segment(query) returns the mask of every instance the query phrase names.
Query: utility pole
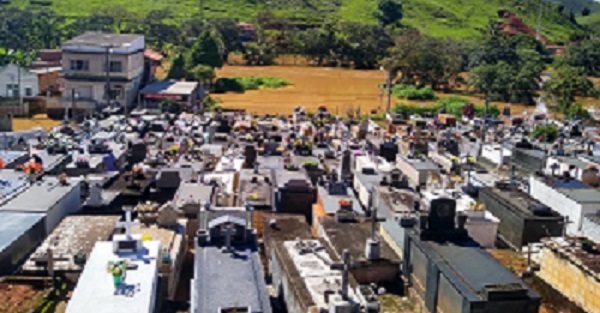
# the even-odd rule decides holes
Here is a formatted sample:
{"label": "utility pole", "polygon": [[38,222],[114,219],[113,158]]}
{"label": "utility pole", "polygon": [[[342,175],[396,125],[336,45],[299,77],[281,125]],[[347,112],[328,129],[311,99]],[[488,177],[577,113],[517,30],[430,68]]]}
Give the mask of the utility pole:
{"label": "utility pole", "polygon": [[540,38],[541,30],[542,26],[543,8],[544,0],[540,0],[540,5],[539,14],[538,23],[536,31],[536,40],[540,40]]}
{"label": "utility pole", "polygon": [[110,57],[109,57],[111,49],[110,46],[107,46],[106,49],[105,61],[105,65],[106,77],[105,76],[106,81],[105,88],[106,106],[108,109],[111,105],[111,100],[110,102],[111,97],[110,92],[111,91],[110,86]]}

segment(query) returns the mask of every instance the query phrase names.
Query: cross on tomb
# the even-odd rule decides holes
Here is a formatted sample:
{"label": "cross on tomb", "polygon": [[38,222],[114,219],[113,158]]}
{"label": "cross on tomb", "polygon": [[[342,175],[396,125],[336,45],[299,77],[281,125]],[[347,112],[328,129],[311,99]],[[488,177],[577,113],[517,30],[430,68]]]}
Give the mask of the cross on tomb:
{"label": "cross on tomb", "polygon": [[378,241],[377,231],[376,230],[378,221],[379,222],[385,222],[387,218],[379,218],[378,215],[378,210],[377,206],[373,206],[373,188],[371,188],[370,192],[369,190],[368,210],[372,212],[371,215],[371,238],[374,242]]}
{"label": "cross on tomb", "polygon": [[126,218],[124,222],[117,222],[117,227],[126,229],[125,230],[125,232],[127,240],[132,240],[132,237],[131,228],[136,225],[139,225],[139,223],[135,222],[132,221],[131,213],[133,209],[132,207],[126,207],[123,209],[126,213]]}
{"label": "cross on tomb", "polygon": [[230,223],[228,223],[221,228],[221,232],[225,235],[225,239],[226,251],[230,251],[231,249],[231,242],[232,236],[236,234],[236,232],[235,227]]}
{"label": "cross on tomb", "polygon": [[48,247],[45,254],[42,253],[37,255],[34,255],[32,259],[35,262],[46,263],[46,268],[48,272],[48,276],[54,281],[55,281],[54,262],[57,261],[67,261],[70,259],[63,257],[54,257],[52,248]]}
{"label": "cross on tomb", "polygon": [[348,300],[349,298],[348,289],[349,291],[349,272],[350,270],[358,267],[360,265],[357,263],[352,263],[350,259],[350,254],[348,249],[344,249],[342,256],[342,263],[337,263],[331,264],[330,268],[333,270],[339,270],[342,272],[341,291],[341,295],[343,300]]}

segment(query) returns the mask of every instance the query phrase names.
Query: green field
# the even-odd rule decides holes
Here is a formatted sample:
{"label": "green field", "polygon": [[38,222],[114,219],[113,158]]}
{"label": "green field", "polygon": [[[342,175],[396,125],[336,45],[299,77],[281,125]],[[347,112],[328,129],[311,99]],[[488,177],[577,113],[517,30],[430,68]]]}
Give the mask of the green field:
{"label": "green field", "polygon": [[[441,37],[466,37],[477,36],[480,28],[485,27],[490,20],[498,20],[497,10],[507,9],[522,16],[527,24],[533,27],[537,25],[540,0],[403,0],[404,16],[402,24],[416,28],[430,35]],[[268,8],[278,16],[291,18],[302,23],[317,23],[327,18],[337,18],[349,21],[372,24],[377,22],[373,14],[377,9],[377,0],[202,0],[205,17],[228,17],[243,21],[252,21],[262,9]],[[74,17],[101,11],[110,7],[121,6],[132,12],[142,15],[152,10],[167,9],[174,13],[176,22],[199,13],[201,0],[90,0],[83,2],[76,0],[48,0],[52,8],[63,16]],[[552,40],[560,42],[565,41],[579,27],[557,12],[554,7],[547,6],[544,10],[543,34]],[[12,0],[13,5],[24,7],[31,6],[28,0]]]}

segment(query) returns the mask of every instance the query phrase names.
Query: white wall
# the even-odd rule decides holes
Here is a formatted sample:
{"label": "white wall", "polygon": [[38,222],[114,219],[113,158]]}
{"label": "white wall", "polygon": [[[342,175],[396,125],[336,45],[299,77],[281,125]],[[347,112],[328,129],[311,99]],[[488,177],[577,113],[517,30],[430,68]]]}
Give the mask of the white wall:
{"label": "white wall", "polygon": [[[12,63],[8,65],[0,68],[0,97],[13,97],[13,95],[7,93],[7,84],[19,84],[18,71],[18,67]],[[20,77],[21,85],[20,91],[22,96],[27,96],[26,91],[27,87],[31,89],[31,96],[35,96],[39,93],[38,76],[37,74],[30,72],[23,68],[22,67],[20,71],[21,79]]]}
{"label": "white wall", "polygon": [[482,153],[482,158],[486,159],[494,164],[499,165],[501,161],[501,149],[503,158],[502,160],[502,164],[508,164],[512,154],[511,150],[504,148],[499,144],[488,144],[483,146]]}
{"label": "white wall", "polygon": [[571,199],[532,176],[530,176],[529,185],[530,183],[530,195],[535,199],[546,205],[564,217],[568,217],[569,223],[566,228],[569,235],[579,235],[581,231],[582,220],[585,213],[595,212],[600,205],[600,198],[597,203],[582,205]]}

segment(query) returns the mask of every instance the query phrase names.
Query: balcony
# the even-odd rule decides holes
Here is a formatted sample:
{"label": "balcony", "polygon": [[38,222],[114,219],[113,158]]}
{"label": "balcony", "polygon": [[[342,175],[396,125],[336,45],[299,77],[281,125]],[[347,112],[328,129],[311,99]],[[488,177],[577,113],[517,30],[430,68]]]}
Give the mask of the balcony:
{"label": "balcony", "polygon": [[[61,76],[65,79],[75,81],[102,82],[104,82],[107,80],[105,71],[79,71],[63,70]],[[111,72],[109,75],[111,82],[120,82],[125,83],[133,80],[137,77],[143,73],[143,67],[127,72]]]}

